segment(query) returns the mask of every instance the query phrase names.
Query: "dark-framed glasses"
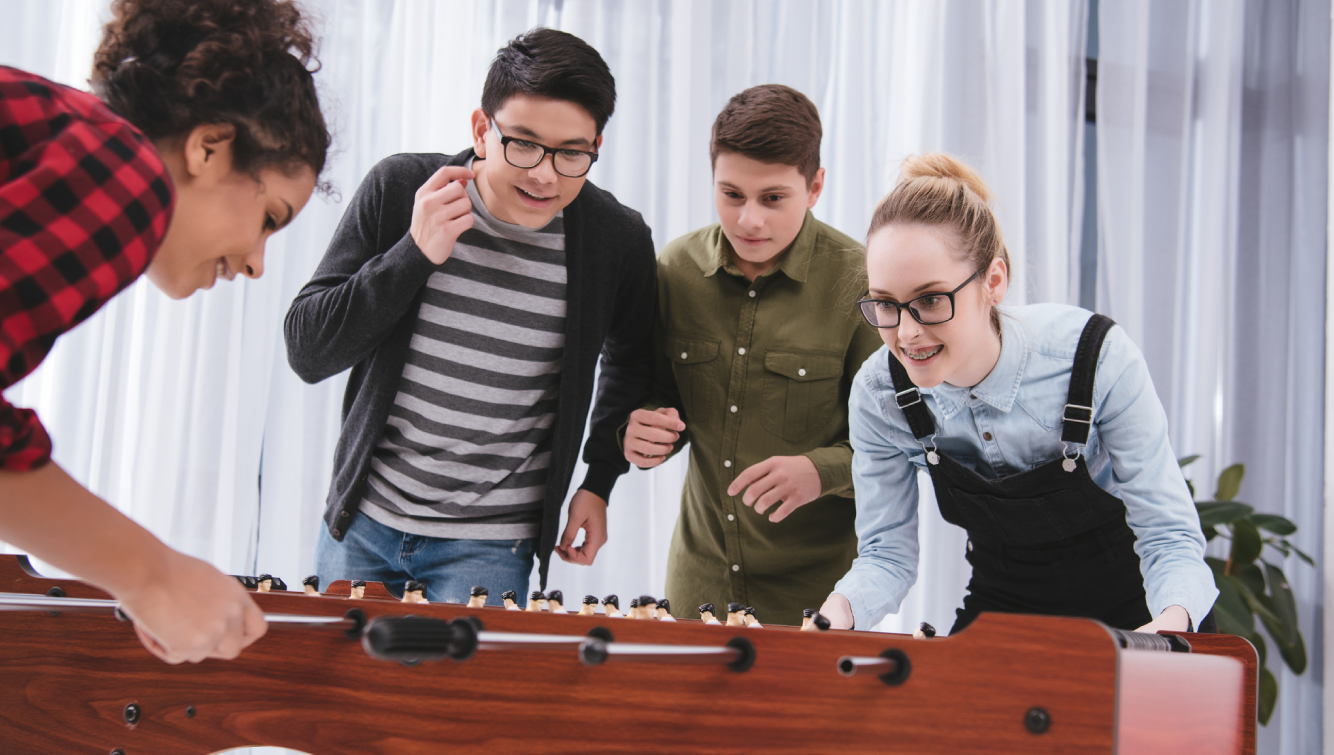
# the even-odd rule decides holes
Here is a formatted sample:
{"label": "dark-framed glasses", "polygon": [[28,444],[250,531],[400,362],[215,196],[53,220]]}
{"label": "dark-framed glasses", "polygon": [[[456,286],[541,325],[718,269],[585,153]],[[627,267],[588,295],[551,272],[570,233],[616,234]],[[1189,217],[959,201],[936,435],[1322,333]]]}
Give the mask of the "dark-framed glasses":
{"label": "dark-framed glasses", "polygon": [[924,294],[904,303],[899,303],[888,300],[871,298],[865,296],[857,301],[860,312],[868,323],[877,328],[894,328],[900,325],[902,312],[905,308],[917,322],[923,325],[932,325],[941,324],[952,319],[955,313],[954,300],[956,294],[979,276],[986,268],[978,270],[951,292],[931,293]]}
{"label": "dark-framed glasses", "polygon": [[548,154],[552,155],[553,166],[556,172],[564,177],[577,178],[586,175],[597,158],[599,153],[569,149],[555,149],[530,141],[504,135],[499,129],[494,118],[490,118],[490,125],[500,138],[502,148],[506,161],[514,167],[527,170],[537,167]]}

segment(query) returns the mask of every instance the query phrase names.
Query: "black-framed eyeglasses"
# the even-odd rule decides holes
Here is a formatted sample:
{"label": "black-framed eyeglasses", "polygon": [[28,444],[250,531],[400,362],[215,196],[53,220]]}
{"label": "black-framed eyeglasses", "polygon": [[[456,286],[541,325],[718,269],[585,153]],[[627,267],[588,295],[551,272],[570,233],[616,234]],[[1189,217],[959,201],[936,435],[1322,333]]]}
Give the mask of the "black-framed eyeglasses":
{"label": "black-framed eyeglasses", "polygon": [[986,268],[978,270],[952,291],[945,293],[927,293],[901,304],[890,300],[869,298],[865,296],[857,301],[860,312],[869,324],[875,327],[884,329],[897,327],[900,323],[902,310],[907,309],[916,321],[924,325],[932,325],[941,324],[952,319],[955,313],[954,298],[956,294],[979,276]]}
{"label": "black-framed eyeglasses", "polygon": [[577,178],[586,175],[598,158],[599,153],[569,149],[555,149],[530,141],[504,135],[499,129],[494,118],[490,118],[491,127],[499,136],[506,161],[514,167],[527,170],[537,167],[550,153],[555,171],[564,177]]}

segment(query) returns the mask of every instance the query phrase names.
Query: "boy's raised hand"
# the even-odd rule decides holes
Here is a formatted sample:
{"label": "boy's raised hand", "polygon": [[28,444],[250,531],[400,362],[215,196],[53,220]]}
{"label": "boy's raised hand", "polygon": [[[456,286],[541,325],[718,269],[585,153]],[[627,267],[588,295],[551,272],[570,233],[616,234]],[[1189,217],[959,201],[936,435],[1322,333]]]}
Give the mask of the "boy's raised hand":
{"label": "boy's raised hand", "polygon": [[626,431],[623,445],[625,458],[633,464],[641,468],[652,468],[664,462],[686,427],[675,408],[662,408],[652,411],[642,409],[632,412]]}
{"label": "boy's raised hand", "polygon": [[467,181],[474,178],[474,173],[466,167],[445,165],[434,173],[416,192],[410,228],[412,239],[427,258],[436,265],[442,264],[448,259],[459,236],[473,225],[471,203],[466,192]]}
{"label": "boy's raised hand", "polygon": [[770,522],[778,523],[798,508],[818,498],[822,491],[822,483],[814,463],[806,456],[779,457],[775,456],[745,469],[730,485],[727,492],[729,496],[736,496],[744,490],[742,501],[745,505],[753,507],[757,513],[763,514],[771,507],[781,502],[781,506],[769,517]]}

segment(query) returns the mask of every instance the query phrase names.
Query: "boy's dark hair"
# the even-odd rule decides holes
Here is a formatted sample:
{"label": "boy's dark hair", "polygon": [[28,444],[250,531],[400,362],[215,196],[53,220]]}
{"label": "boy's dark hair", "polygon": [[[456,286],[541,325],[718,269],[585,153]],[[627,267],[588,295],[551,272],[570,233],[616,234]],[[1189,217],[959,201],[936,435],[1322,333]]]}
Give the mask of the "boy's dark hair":
{"label": "boy's dark hair", "polygon": [[572,102],[584,108],[594,120],[599,136],[614,111],[616,96],[614,79],[606,63],[597,51],[581,39],[565,32],[544,28],[536,28],[516,38],[499,50],[491,65],[483,87],[481,108],[492,116],[514,95],[524,94]]}
{"label": "boy's dark hair", "polygon": [[810,186],[820,166],[820,150],[822,127],[818,111],[814,104],[800,92],[784,85],[768,84],[749,88],[733,96],[718,115],[713,125],[710,149],[711,165],[715,164],[719,154],[726,152],[735,153],[764,163],[788,165],[798,168]]}

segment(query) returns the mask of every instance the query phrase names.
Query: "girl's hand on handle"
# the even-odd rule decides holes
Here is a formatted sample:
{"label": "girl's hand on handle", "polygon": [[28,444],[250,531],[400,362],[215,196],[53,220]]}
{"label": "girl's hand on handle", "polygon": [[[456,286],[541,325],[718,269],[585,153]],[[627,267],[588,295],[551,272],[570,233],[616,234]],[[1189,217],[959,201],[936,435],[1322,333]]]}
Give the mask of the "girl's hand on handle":
{"label": "girl's hand on handle", "polygon": [[829,619],[831,629],[853,629],[855,622],[850,604],[846,597],[838,593],[833,593],[826,600],[819,610],[819,613]]}

